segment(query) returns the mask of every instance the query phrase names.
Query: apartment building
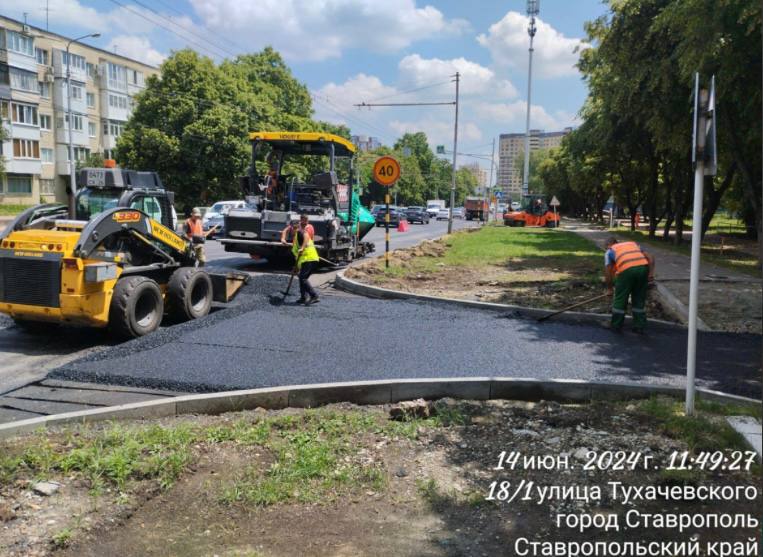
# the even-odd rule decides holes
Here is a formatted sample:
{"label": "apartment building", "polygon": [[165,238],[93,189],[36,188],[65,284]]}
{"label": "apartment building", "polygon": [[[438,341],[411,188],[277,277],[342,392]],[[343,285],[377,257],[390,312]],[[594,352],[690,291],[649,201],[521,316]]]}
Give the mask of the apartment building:
{"label": "apartment building", "polygon": [[[7,138],[1,144],[0,154],[4,157],[6,174],[0,180],[0,203],[29,205],[41,202],[66,202],[69,179],[69,158],[68,145],[70,124],[75,161],[82,161],[92,153],[100,153],[110,158],[125,124],[131,113],[134,96],[144,89],[146,77],[159,72],[155,67],[81,43],[71,43],[69,60],[66,53],[68,38],[0,15],[0,114]],[[70,69],[72,122],[67,115],[67,62]]]}
{"label": "apartment building", "polygon": [[361,135],[352,135],[351,138],[352,143],[357,147],[359,151],[363,151],[365,152],[372,151],[378,149],[382,145],[378,138],[369,136]]}
{"label": "apartment building", "polygon": [[485,188],[488,184],[488,177],[489,171],[481,167],[477,161],[473,163],[465,164],[460,166],[460,168],[465,168],[474,176],[477,183],[477,193],[484,193]]}
{"label": "apartment building", "polygon": [[[524,161],[524,151],[525,133],[509,133],[500,135],[499,142],[499,155],[497,185],[497,189],[503,191],[504,196],[508,196],[513,200],[519,200],[521,196],[522,180],[522,173]],[[538,129],[530,130],[530,152],[540,149],[550,149],[559,147],[564,136],[571,132],[573,128],[569,127],[561,131],[547,132]]]}

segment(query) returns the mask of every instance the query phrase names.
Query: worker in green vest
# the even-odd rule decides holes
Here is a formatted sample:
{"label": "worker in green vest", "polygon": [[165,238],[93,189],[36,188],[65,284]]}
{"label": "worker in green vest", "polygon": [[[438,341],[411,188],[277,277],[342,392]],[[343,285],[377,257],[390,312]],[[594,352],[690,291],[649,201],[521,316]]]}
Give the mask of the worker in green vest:
{"label": "worker in green vest", "polygon": [[300,304],[311,305],[319,302],[319,298],[315,290],[309,282],[309,277],[317,267],[320,259],[314,244],[312,235],[307,231],[308,223],[308,216],[303,214],[300,218],[300,224],[296,234],[293,234],[292,252],[295,258],[299,281],[300,291],[300,297],[297,303]]}

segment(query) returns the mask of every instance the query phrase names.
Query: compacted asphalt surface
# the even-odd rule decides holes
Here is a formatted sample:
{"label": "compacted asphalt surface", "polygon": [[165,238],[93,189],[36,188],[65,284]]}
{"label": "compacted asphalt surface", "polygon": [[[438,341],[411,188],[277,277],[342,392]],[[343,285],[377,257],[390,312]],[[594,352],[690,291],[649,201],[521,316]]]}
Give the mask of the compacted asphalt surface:
{"label": "compacted asphalt surface", "polygon": [[[603,382],[639,382],[684,386],[686,331],[656,330],[642,337],[628,332],[618,335],[600,326],[572,324],[551,321],[542,323],[492,311],[451,307],[440,303],[376,300],[324,289],[321,303],[308,307],[294,305],[297,288],[283,305],[280,301],[287,279],[284,275],[256,275],[237,298],[234,306],[216,311],[204,319],[162,329],[152,335],[107,348],[66,364],[52,373],[54,378],[200,392],[339,381],[405,378],[492,376],[549,379],[578,379]],[[762,396],[758,374],[761,345],[759,336],[717,333],[699,333],[697,382],[701,386],[756,398]]]}

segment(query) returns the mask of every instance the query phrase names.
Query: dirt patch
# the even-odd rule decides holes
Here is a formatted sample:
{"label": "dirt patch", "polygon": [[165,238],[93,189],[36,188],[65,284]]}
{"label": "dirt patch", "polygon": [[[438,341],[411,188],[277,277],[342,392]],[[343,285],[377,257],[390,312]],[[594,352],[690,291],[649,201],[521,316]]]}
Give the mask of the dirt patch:
{"label": "dirt patch", "polygon": [[[642,513],[748,513],[757,517],[761,496],[711,504],[681,500],[649,500],[627,504],[606,490],[609,481],[627,486],[748,486],[760,483],[760,469],[669,472],[665,469],[673,454],[735,449],[739,446],[720,416],[702,415],[703,422],[680,422],[674,417],[680,404],[651,402],[562,406],[552,402],[530,403],[506,401],[472,402],[445,399],[434,404],[433,418],[399,422],[388,420],[389,408],[334,405],[319,410],[253,411],[213,417],[186,417],[161,420],[162,429],[193,426],[192,457],[175,484],[163,489],[154,481],[127,482],[119,489],[107,488],[94,496],[91,483],[77,474],[63,474],[52,469],[44,477],[63,483],[60,493],[46,499],[31,494],[25,467],[15,468],[16,480],[3,482],[0,509],[11,509],[11,516],[0,513],[0,552],[4,555],[126,556],[349,555],[449,556],[454,555],[515,555],[515,540],[580,542],[585,541],[665,541],[698,537],[703,542],[760,540],[760,530],[745,528],[695,528],[683,533],[657,528],[625,528],[620,531],[556,527],[558,514],[613,515],[617,521],[635,507]],[[258,482],[275,477],[288,481],[314,458],[317,465],[333,455],[336,459],[317,476],[306,477],[279,501],[267,503],[231,496],[232,489],[245,489],[252,474]],[[590,452],[648,455],[655,466],[631,466],[619,470],[606,465],[584,470]],[[68,429],[52,433],[47,439],[50,453],[70,456],[71,439],[79,435],[101,440],[104,430]],[[603,487],[604,496],[573,500],[556,496],[539,503],[539,489],[551,486]],[[337,479],[353,467],[381,472],[373,481],[343,483]],[[507,503],[492,484],[505,481],[528,494]],[[524,466],[522,458],[564,459],[569,465]],[[0,447],[10,452],[39,443],[39,439],[25,437]],[[517,464],[496,470],[502,452],[522,455]],[[324,454],[318,450],[328,442],[334,452]],[[311,488],[321,497],[309,497]]]}
{"label": "dirt patch", "polygon": [[[390,254],[390,270],[386,270],[383,257],[350,268],[345,272],[348,278],[371,285],[412,293],[460,299],[557,310],[582,302],[604,293],[600,269],[584,258],[568,258],[555,262],[549,257],[518,257],[499,262],[476,266],[452,265],[444,262],[448,247],[445,240],[426,241],[415,248],[396,250]],[[656,296],[649,296],[647,303],[647,314],[653,318],[676,322],[675,317],[663,308]],[[611,299],[604,298],[579,307],[575,311],[607,314],[611,308]]]}

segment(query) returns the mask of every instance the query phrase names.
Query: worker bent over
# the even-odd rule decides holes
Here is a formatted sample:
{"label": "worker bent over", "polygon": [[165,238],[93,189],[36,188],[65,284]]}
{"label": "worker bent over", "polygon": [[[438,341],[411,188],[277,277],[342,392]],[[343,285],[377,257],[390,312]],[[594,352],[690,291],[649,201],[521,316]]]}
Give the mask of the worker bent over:
{"label": "worker bent over", "polygon": [[306,215],[302,215],[301,222],[293,240],[292,249],[296,262],[300,288],[300,299],[296,302],[309,305],[319,302],[318,296],[308,279],[317,266],[320,258],[314,244],[312,235],[307,231],[307,219]]}
{"label": "worker bent over", "polygon": [[624,323],[628,298],[631,298],[633,318],[633,331],[643,334],[646,324],[646,316],[645,307],[649,283],[653,282],[654,266],[654,259],[635,242],[630,241],[620,242],[614,238],[609,238],[607,242],[607,250],[605,254],[605,278],[610,296],[614,293],[611,326],[613,330],[620,331]]}

